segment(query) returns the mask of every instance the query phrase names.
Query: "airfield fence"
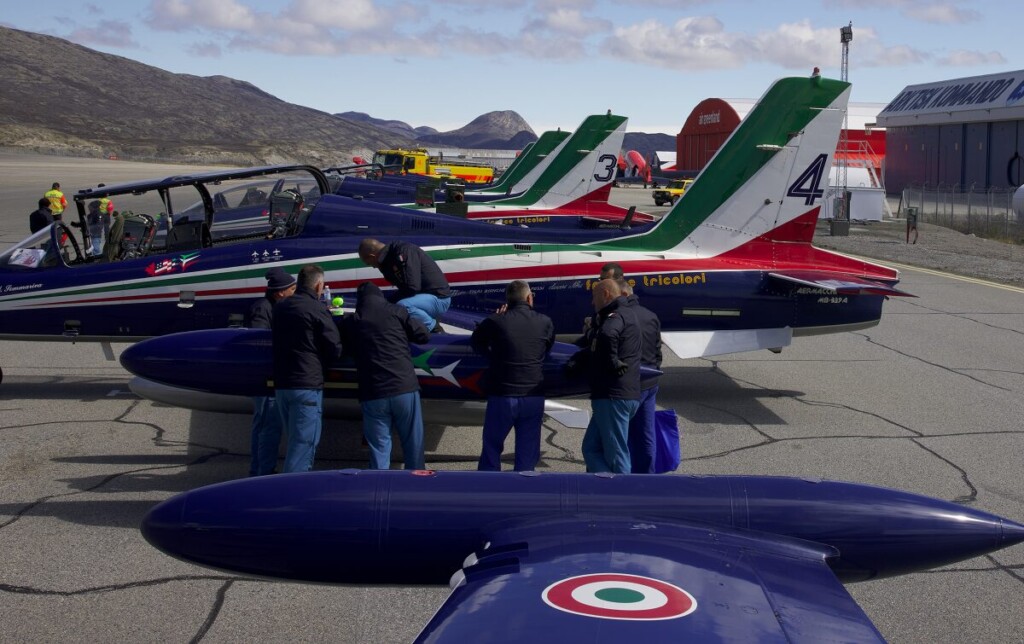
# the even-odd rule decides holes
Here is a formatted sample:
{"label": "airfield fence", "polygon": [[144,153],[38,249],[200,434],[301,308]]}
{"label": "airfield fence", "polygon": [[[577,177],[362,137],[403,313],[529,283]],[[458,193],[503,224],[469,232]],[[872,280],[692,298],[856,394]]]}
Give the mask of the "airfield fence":
{"label": "airfield fence", "polygon": [[902,192],[898,216],[905,217],[916,209],[917,221],[938,225],[981,237],[1005,241],[1024,242],[1024,222],[1017,217],[1012,208],[1013,190],[993,188],[985,190],[957,185],[947,186],[940,184],[933,187],[925,184],[920,186],[906,186]]}

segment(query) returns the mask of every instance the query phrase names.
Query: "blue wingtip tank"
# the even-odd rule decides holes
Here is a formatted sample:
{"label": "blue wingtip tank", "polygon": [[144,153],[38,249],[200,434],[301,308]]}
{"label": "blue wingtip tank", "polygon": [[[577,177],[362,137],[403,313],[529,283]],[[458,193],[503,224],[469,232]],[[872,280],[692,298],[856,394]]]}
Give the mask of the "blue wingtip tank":
{"label": "blue wingtip tank", "polygon": [[700,525],[711,540],[718,530],[812,542],[834,550],[827,563],[840,581],[846,582],[885,577],[940,566],[1024,542],[1024,526],[989,513],[934,498],[863,484],[758,476],[619,476],[561,473],[522,475],[504,473],[344,470],[273,476],[222,483],[183,493],[154,507],[143,520],[142,533],[153,546],[172,556],[207,566],[255,575],[325,583],[444,584],[461,569],[468,554],[486,555],[486,544],[508,531],[541,521],[586,519],[631,521],[650,526],[655,540],[658,525]]}

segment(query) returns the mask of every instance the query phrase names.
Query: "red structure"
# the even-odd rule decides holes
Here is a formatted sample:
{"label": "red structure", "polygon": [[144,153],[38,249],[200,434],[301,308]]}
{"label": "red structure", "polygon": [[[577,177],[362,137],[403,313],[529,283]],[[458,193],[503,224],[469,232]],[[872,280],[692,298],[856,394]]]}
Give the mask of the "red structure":
{"label": "red structure", "polygon": [[699,171],[704,167],[738,125],[742,117],[730,103],[718,98],[710,98],[702,101],[694,108],[676,138],[676,169],[680,171]]}

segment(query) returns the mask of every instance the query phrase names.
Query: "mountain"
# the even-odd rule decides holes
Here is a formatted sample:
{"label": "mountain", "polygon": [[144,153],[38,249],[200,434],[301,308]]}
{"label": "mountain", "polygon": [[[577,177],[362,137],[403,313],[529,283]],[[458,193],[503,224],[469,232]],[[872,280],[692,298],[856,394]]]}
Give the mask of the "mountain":
{"label": "mountain", "polygon": [[494,111],[479,116],[464,127],[447,132],[421,136],[417,139],[421,144],[429,143],[455,147],[487,149],[521,149],[526,143],[537,140],[537,136],[527,123],[514,111]]}
{"label": "mountain", "polygon": [[349,111],[333,115],[354,123],[368,123],[377,127],[400,135],[408,138],[413,139],[425,134],[436,134],[437,130],[433,128],[425,126],[414,128],[403,121],[379,119],[362,112]]}
{"label": "mountain", "polygon": [[368,123],[355,123],[318,110],[287,103],[246,82],[221,76],[201,77],[170,72],[118,56],[102,53],[53,37],[0,26],[0,74],[5,82],[0,98],[0,145],[85,156],[117,156],[245,165],[293,162],[333,165],[381,148],[413,144],[412,138]]}

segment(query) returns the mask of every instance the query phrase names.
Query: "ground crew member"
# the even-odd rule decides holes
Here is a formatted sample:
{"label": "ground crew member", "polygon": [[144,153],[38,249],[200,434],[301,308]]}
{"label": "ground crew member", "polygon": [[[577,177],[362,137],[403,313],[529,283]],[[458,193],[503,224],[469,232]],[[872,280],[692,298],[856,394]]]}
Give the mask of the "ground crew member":
{"label": "ground crew member", "polygon": [[515,427],[515,471],[534,471],[540,455],[540,433],[544,410],[544,397],[540,394],[543,377],[543,363],[554,343],[554,328],[550,317],[533,310],[533,294],[527,282],[516,279],[507,286],[504,310],[489,316],[476,327],[470,340],[474,350],[489,359],[489,365],[484,377],[484,389],[487,394],[487,405],[483,429],[482,450],[477,469],[484,471],[501,471],[500,459],[505,440],[510,430]]}
{"label": "ground crew member", "polygon": [[398,304],[408,309],[410,314],[426,326],[429,331],[436,332],[442,331],[437,319],[449,308],[451,301],[451,291],[447,280],[435,261],[419,247],[409,242],[395,241],[386,245],[372,237],[361,240],[359,248],[360,259],[367,265],[379,269],[387,281],[398,288]]}
{"label": "ground crew member", "polygon": [[[629,422],[628,440],[632,473],[655,473],[656,440],[655,427],[656,397],[659,389],[657,377],[642,383],[639,409]],[[621,278],[616,281],[626,300],[626,306],[635,316],[640,329],[641,339],[641,365],[660,370],[662,361],[661,327],[659,318],[654,312],[641,305],[627,282]]]}
{"label": "ground crew member", "polygon": [[588,472],[602,472],[629,473],[631,468],[628,444],[628,424],[639,406],[641,340],[639,327],[633,314],[626,306],[619,287],[614,280],[602,280],[592,288],[592,303],[597,314],[589,346],[570,361],[570,369],[582,367],[589,373],[593,414],[583,439],[582,450]]}
{"label": "ground crew member", "polygon": [[340,355],[341,347],[338,329],[327,309],[319,299],[324,286],[324,272],[318,265],[308,265],[300,269],[296,294],[281,301],[275,306],[272,323],[275,399],[287,438],[287,449],[282,472],[305,472],[311,469],[321,432],[324,376],[330,364]]}
{"label": "ground crew member", "polygon": [[[282,419],[276,406],[274,395],[252,397],[254,412],[251,431],[251,460],[249,476],[272,474],[277,463],[278,451],[282,429]],[[253,303],[246,315],[245,326],[249,328],[262,329],[271,329],[272,325],[274,304],[294,294],[296,289],[296,279],[280,267],[274,267],[266,273],[267,286],[264,296]]]}
{"label": "ground crew member", "polygon": [[50,202],[48,198],[44,197],[39,199],[38,204],[38,209],[29,214],[30,232],[34,233],[44,228],[53,223],[53,217],[50,208]]}
{"label": "ground crew member", "polygon": [[51,190],[44,193],[44,197],[47,198],[50,204],[50,209],[54,220],[57,221],[61,220],[62,214],[67,206],[67,201],[63,193],[60,188],[60,182],[53,182]]}
{"label": "ground crew member", "polygon": [[409,350],[409,342],[421,344],[428,342],[430,335],[426,327],[404,307],[388,302],[378,287],[369,281],[358,286],[355,314],[345,317],[342,327],[346,349],[355,359],[363,421],[364,435],[370,448],[370,469],[390,469],[393,429],[398,435],[403,451],[405,469],[424,469],[423,424],[418,380]]}

